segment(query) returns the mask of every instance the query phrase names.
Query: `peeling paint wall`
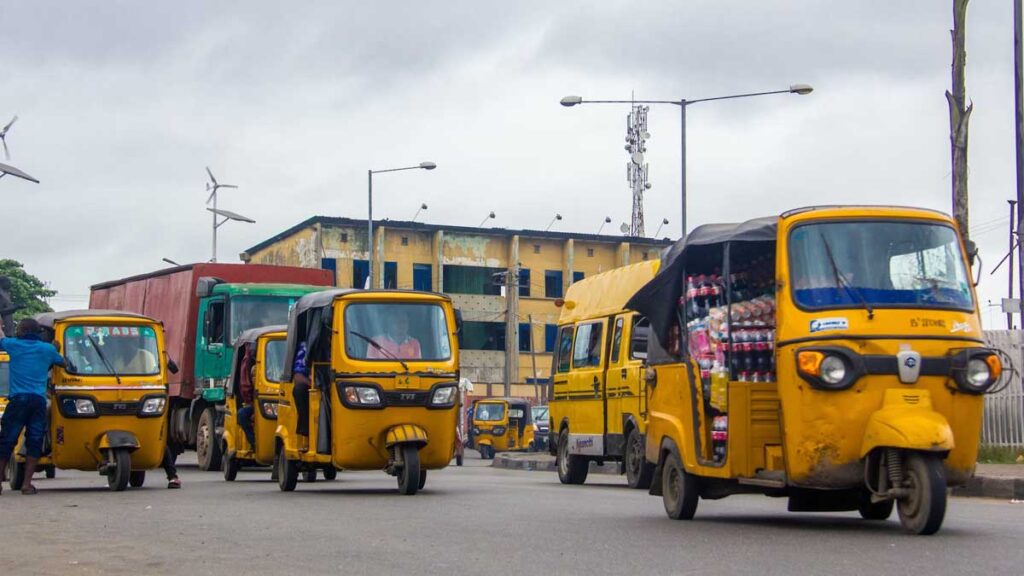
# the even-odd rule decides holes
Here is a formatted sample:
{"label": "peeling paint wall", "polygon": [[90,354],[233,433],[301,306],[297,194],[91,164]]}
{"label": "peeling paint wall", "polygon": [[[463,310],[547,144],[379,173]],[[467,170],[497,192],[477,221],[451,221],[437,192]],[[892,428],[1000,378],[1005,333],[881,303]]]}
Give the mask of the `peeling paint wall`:
{"label": "peeling paint wall", "polygon": [[317,257],[315,240],[316,232],[314,228],[310,227],[285,238],[276,243],[250,255],[250,262],[254,264],[319,268],[320,263]]}

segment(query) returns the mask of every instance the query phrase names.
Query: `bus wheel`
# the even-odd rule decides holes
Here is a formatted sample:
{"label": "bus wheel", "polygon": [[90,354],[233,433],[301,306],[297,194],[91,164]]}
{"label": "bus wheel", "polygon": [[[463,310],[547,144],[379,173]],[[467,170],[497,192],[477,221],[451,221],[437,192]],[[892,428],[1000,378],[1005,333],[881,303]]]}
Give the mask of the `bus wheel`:
{"label": "bus wheel", "polygon": [[9,459],[8,470],[8,474],[11,490],[16,491],[21,490],[24,483],[25,473],[25,462],[18,463],[13,456]]}
{"label": "bus wheel", "polygon": [[585,458],[569,454],[568,449],[568,430],[562,430],[559,436],[557,463],[557,468],[559,480],[564,484],[572,484],[579,485],[585,483],[589,469],[589,463]]}
{"label": "bus wheel", "polygon": [[662,482],[663,486],[663,501],[666,512],[669,517],[676,520],[691,520],[695,514],[699,498],[697,478],[685,472],[678,457],[671,452],[666,458],[663,468]]}
{"label": "bus wheel", "polygon": [[414,495],[418,491],[420,484],[420,460],[417,446],[410,444],[405,444],[400,447],[402,454],[403,465],[398,477],[399,492],[404,495]]}
{"label": "bus wheel", "polygon": [[914,452],[907,454],[904,477],[904,485],[909,491],[909,496],[899,499],[897,507],[901,523],[907,532],[920,535],[930,535],[938,531],[943,521],[946,507],[946,481],[942,463],[935,455]]}
{"label": "bus wheel", "polygon": [[636,428],[632,428],[626,442],[624,458],[624,465],[628,486],[634,489],[648,489],[652,481],[654,472],[654,466],[647,462],[644,453],[644,438]]}
{"label": "bus wheel", "polygon": [[131,471],[129,479],[129,486],[136,488],[140,488],[144,486],[146,475],[146,471]]}
{"label": "bus wheel", "polygon": [[222,458],[220,441],[217,437],[216,426],[216,413],[214,408],[206,408],[199,417],[196,439],[196,449],[199,468],[204,471],[218,471],[220,467]]}
{"label": "bus wheel", "polygon": [[131,474],[131,463],[130,452],[126,449],[114,449],[110,451],[111,460],[108,464],[107,478],[108,484],[108,488],[113,491],[123,491],[128,487]]}
{"label": "bus wheel", "polygon": [[281,491],[289,492],[294,490],[297,484],[299,471],[298,466],[298,462],[289,460],[283,452],[278,453],[277,461],[278,469],[277,480]]}

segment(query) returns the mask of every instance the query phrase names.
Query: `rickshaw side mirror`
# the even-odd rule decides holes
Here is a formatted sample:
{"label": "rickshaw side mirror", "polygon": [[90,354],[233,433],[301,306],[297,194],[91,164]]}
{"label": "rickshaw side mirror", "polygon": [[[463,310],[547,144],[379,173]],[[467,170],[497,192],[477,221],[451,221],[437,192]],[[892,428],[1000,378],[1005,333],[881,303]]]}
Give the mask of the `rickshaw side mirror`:
{"label": "rickshaw side mirror", "polygon": [[169,359],[167,363],[167,370],[172,374],[177,374],[179,370],[178,366],[174,361]]}
{"label": "rickshaw side mirror", "polygon": [[463,327],[463,316],[460,308],[454,310],[456,330],[456,334],[461,334]]}

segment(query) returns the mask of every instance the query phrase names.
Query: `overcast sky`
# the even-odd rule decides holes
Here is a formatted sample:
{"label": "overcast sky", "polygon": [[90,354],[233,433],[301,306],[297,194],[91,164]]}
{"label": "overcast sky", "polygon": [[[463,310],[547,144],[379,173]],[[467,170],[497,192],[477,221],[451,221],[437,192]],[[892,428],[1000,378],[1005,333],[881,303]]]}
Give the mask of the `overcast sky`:
{"label": "overcast sky", "polygon": [[[651,2],[256,2],[32,1],[0,4],[0,125],[15,113],[22,117],[8,135],[12,164],[41,179],[40,186],[10,178],[0,179],[1,257],[15,258],[62,293],[55,308],[80,306],[92,283],[159,268],[163,256],[183,262],[210,258],[210,214],[205,211],[204,166],[240,189],[223,191],[219,206],[251,216],[256,225],[230,223],[220,229],[220,260],[237,261],[238,252],[314,214],[365,217],[367,170],[435,161],[439,169],[383,175],[375,180],[375,217],[409,219],[423,201],[427,222],[475,226],[492,209],[495,226],[543,229],[557,211],[565,217],[554,229],[594,233],[607,215],[615,227],[629,219],[631,197],[625,179],[625,106],[593,105],[566,109],[557,104],[567,93],[592,98],[690,99],[811,84],[816,92],[693,105],[688,111],[689,224],[745,219],[817,203],[898,203],[950,210],[948,110],[943,93],[949,84],[951,0],[790,1],[702,0]],[[1012,2],[974,0],[968,12],[968,93],[976,106],[970,130],[971,218],[985,263],[982,306],[1005,293],[1005,275],[987,275],[1006,249],[1007,199],[1014,196],[1012,50]],[[652,187],[645,199],[649,235],[666,216],[664,235],[679,236],[679,109],[652,107],[648,158]]]}

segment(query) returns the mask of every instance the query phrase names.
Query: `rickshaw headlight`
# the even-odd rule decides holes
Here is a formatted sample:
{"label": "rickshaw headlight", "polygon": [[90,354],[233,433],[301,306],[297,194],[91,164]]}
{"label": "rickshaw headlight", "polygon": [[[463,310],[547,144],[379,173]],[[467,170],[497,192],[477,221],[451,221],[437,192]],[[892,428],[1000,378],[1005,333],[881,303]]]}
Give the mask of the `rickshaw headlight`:
{"label": "rickshaw headlight", "polygon": [[94,402],[90,399],[84,398],[80,398],[73,401],[74,412],[79,415],[95,415],[96,411]]}
{"label": "rickshaw headlight", "polygon": [[496,436],[503,436],[507,431],[506,427],[502,426],[496,426],[492,428],[491,433]]}
{"label": "rickshaw headlight", "polygon": [[992,371],[986,357],[986,359],[976,357],[969,360],[966,367],[965,382],[968,386],[978,389],[984,388],[992,379]]}
{"label": "rickshaw headlight", "polygon": [[163,412],[166,402],[166,398],[162,397],[155,397],[153,398],[149,398],[144,401],[141,410],[141,414],[148,415],[160,414]]}
{"label": "rickshaw headlight", "polygon": [[839,384],[845,379],[847,371],[845,362],[840,357],[831,355],[825,357],[821,363],[820,370],[821,372],[820,377],[825,384],[835,385]]}
{"label": "rickshaw headlight", "polygon": [[436,406],[448,406],[453,405],[456,397],[456,385],[439,387],[434,390],[431,400],[431,405]]}
{"label": "rickshaw headlight", "polygon": [[349,386],[344,388],[344,395],[345,399],[348,403],[353,405],[374,406],[381,404],[380,395],[377,389],[373,387],[363,386]]}

